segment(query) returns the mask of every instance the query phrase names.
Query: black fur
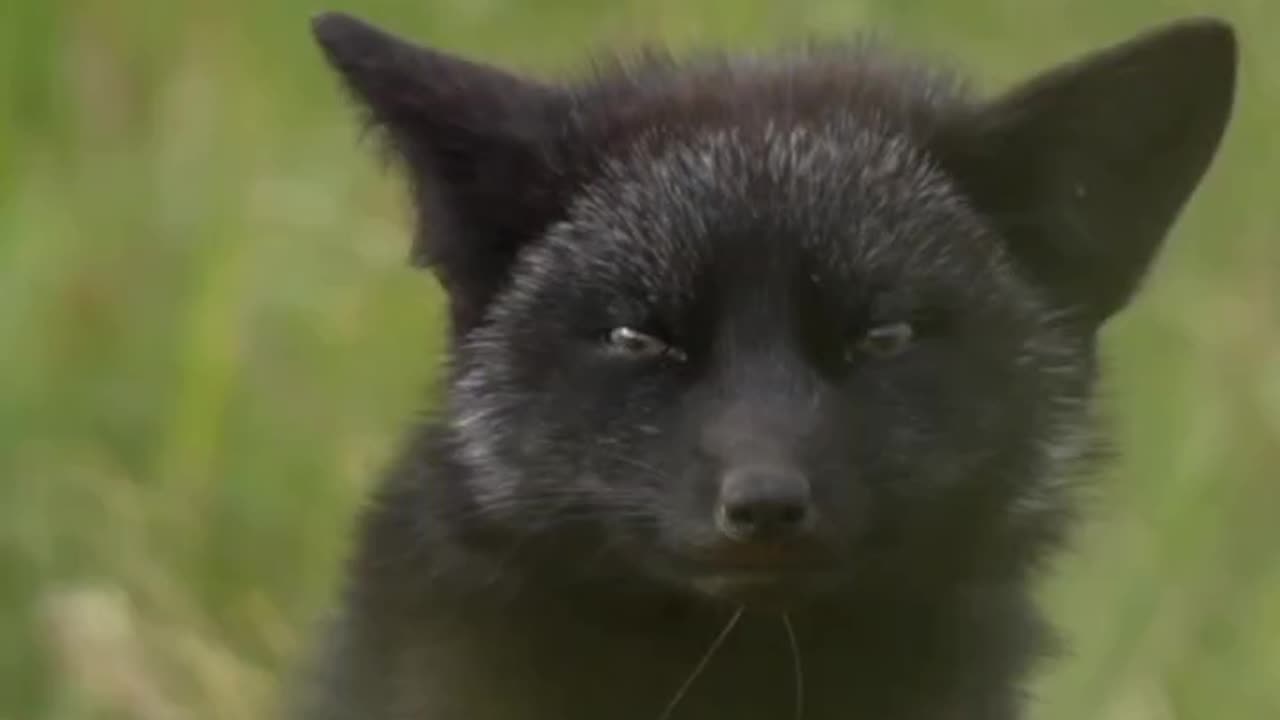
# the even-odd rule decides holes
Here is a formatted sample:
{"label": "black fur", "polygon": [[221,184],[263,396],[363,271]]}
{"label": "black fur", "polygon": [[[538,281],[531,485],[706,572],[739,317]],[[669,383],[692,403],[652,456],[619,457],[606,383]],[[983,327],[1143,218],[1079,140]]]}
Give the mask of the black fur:
{"label": "black fur", "polygon": [[[954,80],[871,45],[815,47],[768,57],[652,58],[603,66],[585,81],[559,84],[528,79],[404,42],[345,15],[322,15],[314,27],[326,54],[406,167],[420,212],[414,257],[442,279],[453,310],[451,362],[438,414],[416,428],[364,517],[343,605],[297,713],[301,719],[656,720],[740,606],[743,616],[675,707],[671,718],[877,718],[881,720],[1009,719],[1021,716],[1021,681],[1050,638],[1028,595],[1034,570],[1062,538],[1072,511],[1072,487],[1100,448],[1092,416],[1096,330],[1134,295],[1165,234],[1212,159],[1233,104],[1234,33],[1219,20],[1184,20],[1044,74],[989,102],[969,95]],[[721,523],[730,481],[745,468],[764,478],[752,493],[791,492],[809,504],[805,522],[780,541],[742,541]]]}

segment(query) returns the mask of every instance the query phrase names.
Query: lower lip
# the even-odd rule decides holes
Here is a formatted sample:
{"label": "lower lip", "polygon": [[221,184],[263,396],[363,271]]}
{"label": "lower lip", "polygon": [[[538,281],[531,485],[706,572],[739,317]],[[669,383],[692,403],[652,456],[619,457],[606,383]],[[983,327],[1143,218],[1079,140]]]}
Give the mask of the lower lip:
{"label": "lower lip", "polygon": [[694,581],[695,585],[709,589],[720,588],[745,588],[784,584],[785,580],[782,576],[776,573],[745,571],[730,571],[699,576]]}
{"label": "lower lip", "polygon": [[803,595],[807,587],[820,578],[821,573],[775,572],[736,570],[698,575],[691,581],[694,588],[707,596],[751,604],[755,602],[773,603],[788,597]]}

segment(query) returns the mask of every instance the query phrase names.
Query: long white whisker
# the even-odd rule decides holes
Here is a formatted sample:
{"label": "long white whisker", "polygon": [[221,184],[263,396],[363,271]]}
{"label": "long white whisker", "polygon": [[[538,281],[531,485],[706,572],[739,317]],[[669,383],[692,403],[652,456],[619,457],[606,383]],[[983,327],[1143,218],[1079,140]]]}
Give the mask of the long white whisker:
{"label": "long white whisker", "polygon": [[743,615],[744,609],[739,607],[725,625],[668,704],[657,720],[669,720],[676,708],[683,699],[693,684],[705,669],[714,655],[728,637]]}
{"label": "long white whisker", "polygon": [[790,647],[793,663],[795,694],[795,720],[803,720],[805,703],[805,687],[802,661],[797,639],[789,614],[783,613],[781,617]]}

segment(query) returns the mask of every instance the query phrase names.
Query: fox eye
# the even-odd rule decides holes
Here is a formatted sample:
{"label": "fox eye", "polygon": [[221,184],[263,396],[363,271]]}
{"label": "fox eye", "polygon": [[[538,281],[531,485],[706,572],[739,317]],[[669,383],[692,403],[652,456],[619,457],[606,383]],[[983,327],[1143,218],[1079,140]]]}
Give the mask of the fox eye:
{"label": "fox eye", "polygon": [[658,337],[626,326],[620,326],[609,331],[607,335],[607,344],[610,350],[616,354],[637,359],[671,358],[680,361],[685,359],[684,353]]}
{"label": "fox eye", "polygon": [[868,330],[856,343],[856,351],[864,355],[879,358],[885,358],[895,356],[906,350],[911,344],[914,338],[914,331],[912,325],[906,322],[897,322],[874,327]]}

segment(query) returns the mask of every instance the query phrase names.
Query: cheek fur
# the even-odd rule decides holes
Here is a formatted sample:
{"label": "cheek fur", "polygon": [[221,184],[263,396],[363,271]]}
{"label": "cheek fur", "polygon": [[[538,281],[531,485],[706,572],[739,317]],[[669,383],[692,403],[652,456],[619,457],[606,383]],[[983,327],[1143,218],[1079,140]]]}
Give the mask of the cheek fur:
{"label": "cheek fur", "polygon": [[679,400],[670,396],[672,389],[593,355],[593,349],[572,338],[558,345],[550,339],[528,348],[479,338],[469,345],[466,365],[453,384],[450,394],[452,428],[463,460],[471,470],[473,489],[481,500],[501,502],[532,493],[589,494],[625,491],[632,494],[648,487],[655,498],[661,494],[660,484],[679,468],[666,458],[676,453],[670,428],[679,423],[673,412]]}

